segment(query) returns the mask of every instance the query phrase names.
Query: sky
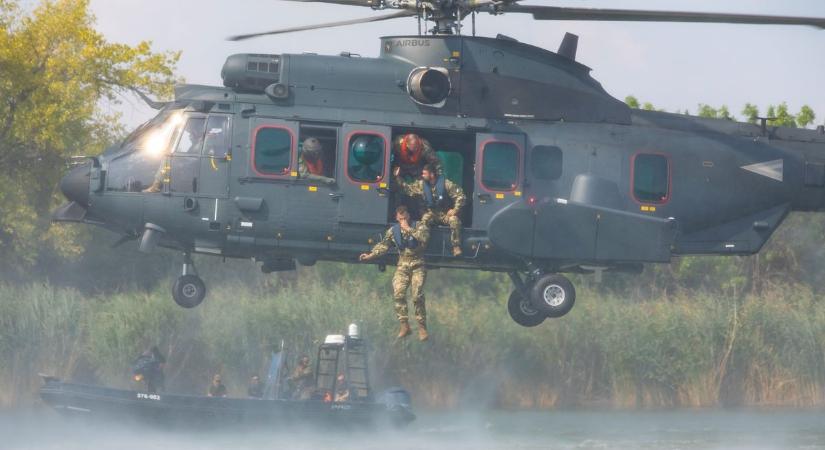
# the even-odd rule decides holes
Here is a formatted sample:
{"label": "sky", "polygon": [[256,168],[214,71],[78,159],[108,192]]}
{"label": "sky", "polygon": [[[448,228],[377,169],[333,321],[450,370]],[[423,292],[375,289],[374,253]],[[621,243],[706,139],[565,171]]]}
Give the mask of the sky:
{"label": "sky", "polygon": [[[697,104],[727,105],[739,119],[745,102],[756,104],[763,113],[768,105],[786,101],[793,114],[807,103],[818,114],[816,124],[825,123],[825,94],[821,88],[825,77],[825,30],[792,26],[674,24],[536,21],[529,14],[508,14],[501,16],[480,15],[477,20],[478,35],[493,37],[500,33],[555,52],[565,32],[579,35],[578,61],[594,69],[592,74],[612,96],[623,99],[630,94],[669,111],[697,111]],[[238,43],[225,40],[230,35],[377,15],[371,9],[348,6],[268,0],[91,0],[91,7],[97,19],[97,28],[109,41],[132,44],[150,40],[155,50],[182,50],[177,73],[189,83],[221,85],[220,70],[227,56],[236,53],[303,53],[336,54],[347,51],[371,58],[379,54],[379,36],[417,33],[416,19],[411,18],[261,38]],[[559,6],[749,13],[825,17],[825,1],[819,0],[611,0],[578,0],[556,1],[524,0],[524,4]],[[126,98],[120,108],[125,123],[135,126],[155,114],[135,98]]]}

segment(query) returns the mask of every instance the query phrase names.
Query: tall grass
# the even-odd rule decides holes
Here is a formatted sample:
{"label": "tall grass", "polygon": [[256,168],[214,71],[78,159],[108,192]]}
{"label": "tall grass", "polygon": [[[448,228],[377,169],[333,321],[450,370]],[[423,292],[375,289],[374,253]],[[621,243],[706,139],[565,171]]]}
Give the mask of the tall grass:
{"label": "tall grass", "polygon": [[[396,326],[389,290],[389,274],[345,269],[332,265],[301,273],[297,280],[275,285],[226,282],[213,288],[204,304],[192,311],[175,307],[165,289],[144,293],[127,292],[105,297],[84,298],[73,291],[41,285],[0,286],[0,401],[5,405],[29,403],[35,396],[36,372],[49,372],[65,377],[128,388],[129,362],[149,345],[157,344],[168,355],[167,388],[176,392],[202,393],[213,373],[222,373],[232,395],[243,395],[247,378],[264,371],[270,354],[283,340],[293,356],[305,353],[312,355],[325,334],[344,332],[349,322],[357,322],[371,343],[373,378],[379,386],[401,384],[411,390],[418,406],[451,407],[466,403],[512,408],[537,408],[603,406],[622,408],[741,405],[825,406],[825,306],[805,285],[772,285],[757,296],[729,297],[706,293],[661,294],[660,298],[642,300],[583,288],[571,314],[529,330],[512,323],[502,301],[509,286],[498,276],[475,278],[476,286],[448,282],[463,272],[433,272],[428,289],[428,306],[431,341],[423,344],[413,339],[395,343]],[[330,271],[345,271],[333,283],[328,282]]]}

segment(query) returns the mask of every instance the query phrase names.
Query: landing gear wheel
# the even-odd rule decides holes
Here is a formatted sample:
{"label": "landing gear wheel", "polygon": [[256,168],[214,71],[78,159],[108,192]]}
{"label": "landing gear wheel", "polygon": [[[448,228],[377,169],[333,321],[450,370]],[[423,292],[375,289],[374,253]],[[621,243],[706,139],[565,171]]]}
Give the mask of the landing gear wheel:
{"label": "landing gear wheel", "polygon": [[547,316],[533,307],[530,301],[523,296],[521,294],[518,290],[514,290],[511,294],[508,301],[508,311],[512,319],[521,326],[528,327],[534,327],[542,323]]}
{"label": "landing gear wheel", "polygon": [[530,300],[534,308],[548,317],[555,318],[563,316],[569,312],[574,305],[576,295],[574,287],[571,281],[563,276],[555,274],[549,274],[537,279],[530,290]]}
{"label": "landing gear wheel", "polygon": [[206,288],[204,283],[197,275],[187,274],[176,279],[172,291],[175,302],[180,306],[187,309],[196,307],[202,302],[206,294]]}

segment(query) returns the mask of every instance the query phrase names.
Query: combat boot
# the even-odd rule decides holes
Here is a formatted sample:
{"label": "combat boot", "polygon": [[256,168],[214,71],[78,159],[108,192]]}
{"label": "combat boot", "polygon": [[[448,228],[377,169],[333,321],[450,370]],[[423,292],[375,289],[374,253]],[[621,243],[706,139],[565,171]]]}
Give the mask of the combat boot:
{"label": "combat boot", "polygon": [[453,249],[453,255],[454,257],[458,257],[462,255],[463,252],[460,246],[454,246]]}
{"label": "combat boot", "polygon": [[412,333],[411,328],[408,322],[409,321],[401,321],[400,323],[400,327],[399,332],[397,336],[398,339],[404,338]]}
{"label": "combat boot", "polygon": [[418,337],[420,341],[424,341],[428,340],[429,336],[426,326],[426,325],[425,321],[419,321],[418,328],[418,333],[419,337]]}

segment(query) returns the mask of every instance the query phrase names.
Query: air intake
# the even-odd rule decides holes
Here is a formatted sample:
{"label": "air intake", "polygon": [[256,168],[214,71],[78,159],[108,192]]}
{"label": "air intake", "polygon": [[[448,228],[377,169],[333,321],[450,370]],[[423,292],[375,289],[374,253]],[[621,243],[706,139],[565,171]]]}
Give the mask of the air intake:
{"label": "air intake", "polygon": [[419,67],[410,72],[407,83],[407,90],[411,98],[418,103],[428,106],[435,107],[440,107],[444,105],[451,90],[451,84],[448,70],[444,68]]}
{"label": "air intake", "polygon": [[256,93],[263,93],[267,87],[280,81],[281,56],[277,55],[249,54],[236,54],[228,57],[223,67],[221,74],[224,86],[239,92]]}

